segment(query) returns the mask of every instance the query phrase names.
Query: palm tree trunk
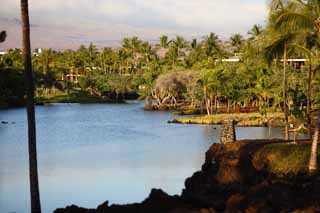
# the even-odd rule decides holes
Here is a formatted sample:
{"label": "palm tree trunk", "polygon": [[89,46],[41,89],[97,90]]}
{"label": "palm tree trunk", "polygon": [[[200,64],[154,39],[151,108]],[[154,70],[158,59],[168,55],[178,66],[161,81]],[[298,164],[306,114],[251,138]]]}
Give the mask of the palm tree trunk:
{"label": "palm tree trunk", "polygon": [[308,135],[310,139],[312,137],[311,126],[311,109],[312,105],[311,101],[311,93],[312,87],[311,89],[312,77],[312,70],[311,57],[309,60],[309,65],[308,78],[307,101],[307,121]]}
{"label": "palm tree trunk", "polygon": [[284,47],[283,60],[283,107],[285,118],[285,140],[287,140],[289,139],[288,124],[288,118],[287,101],[287,76],[286,72],[287,54],[287,46],[285,43]]}
{"label": "palm tree trunk", "polygon": [[210,107],[211,103],[210,98],[206,98],[206,105],[207,115],[210,115],[211,114]]}
{"label": "palm tree trunk", "polygon": [[28,135],[29,157],[29,173],[30,183],[31,205],[31,213],[37,213],[41,212],[40,198],[39,191],[38,177],[37,160],[36,137],[35,113],[34,104],[34,83],[32,71],[31,57],[30,36],[30,29],[28,7],[28,0],[21,0],[21,16],[22,20],[23,48],[24,61],[25,71],[25,77],[27,100],[27,107],[28,129]]}
{"label": "palm tree trunk", "polygon": [[309,172],[310,174],[314,174],[316,172],[317,168],[317,148],[319,140],[319,136],[320,122],[320,109],[318,112],[318,119],[316,128],[314,134],[312,145],[310,158],[309,165]]}

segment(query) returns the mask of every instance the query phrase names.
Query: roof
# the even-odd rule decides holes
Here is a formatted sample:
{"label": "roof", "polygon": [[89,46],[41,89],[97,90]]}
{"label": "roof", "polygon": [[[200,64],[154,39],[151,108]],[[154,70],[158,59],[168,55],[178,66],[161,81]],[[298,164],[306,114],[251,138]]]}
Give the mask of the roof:
{"label": "roof", "polygon": [[[303,62],[310,61],[308,59],[286,59],[287,62]],[[279,60],[283,62],[284,60],[283,59]]]}

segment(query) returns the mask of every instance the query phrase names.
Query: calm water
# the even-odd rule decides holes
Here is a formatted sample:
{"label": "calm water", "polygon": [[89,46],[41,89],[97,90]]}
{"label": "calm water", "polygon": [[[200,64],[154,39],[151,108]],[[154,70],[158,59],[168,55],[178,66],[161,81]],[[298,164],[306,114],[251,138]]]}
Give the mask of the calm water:
{"label": "calm water", "polygon": [[[40,192],[43,212],[52,212],[55,208],[73,204],[92,208],[108,199],[112,203],[139,202],[146,198],[152,188],[161,188],[170,194],[180,194],[184,186],[184,180],[200,168],[204,160],[204,154],[211,144],[219,142],[219,127],[207,126],[167,124],[167,120],[172,119],[173,115],[163,112],[143,112],[141,102],[132,102],[126,105],[99,105],[61,104],[36,108],[37,124]],[[0,124],[0,212],[29,212],[29,194],[27,145],[26,114],[24,109],[0,110],[0,121],[8,121],[9,124]],[[264,138],[269,137],[269,131],[265,128],[237,128],[238,138]],[[270,138],[281,138],[282,134],[280,129],[273,129]]]}

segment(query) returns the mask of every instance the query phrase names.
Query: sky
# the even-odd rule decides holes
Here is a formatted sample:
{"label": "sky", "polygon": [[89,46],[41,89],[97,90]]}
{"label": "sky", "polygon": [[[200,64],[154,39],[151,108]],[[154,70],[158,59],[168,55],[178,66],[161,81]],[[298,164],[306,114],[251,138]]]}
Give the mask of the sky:
{"label": "sky", "polygon": [[[176,35],[182,35],[188,39],[200,37],[214,31],[224,40],[234,33],[240,33],[244,35],[255,24],[264,25],[267,14],[267,5],[266,0],[29,0],[31,27],[32,47],[48,47],[57,49],[74,48],[82,43],[86,44],[92,42],[102,46],[116,46],[120,44],[121,39],[128,36],[138,36],[143,39],[151,41],[156,41],[161,34],[166,34],[172,37]],[[16,0],[1,0],[0,17],[0,28],[8,31],[8,39],[0,48],[11,48],[21,46],[20,13],[19,5],[20,1]]]}

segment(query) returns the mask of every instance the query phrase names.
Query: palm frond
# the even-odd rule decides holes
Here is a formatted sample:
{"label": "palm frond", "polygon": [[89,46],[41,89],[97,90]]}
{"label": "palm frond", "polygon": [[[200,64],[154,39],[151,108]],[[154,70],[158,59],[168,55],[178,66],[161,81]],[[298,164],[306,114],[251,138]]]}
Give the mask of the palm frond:
{"label": "palm frond", "polygon": [[292,46],[297,49],[304,53],[306,56],[307,54],[307,56],[310,60],[313,56],[314,55],[312,51],[304,46],[297,44],[293,44]]}
{"label": "palm frond", "polygon": [[313,17],[307,14],[300,13],[292,11],[286,11],[281,14],[280,14],[276,20],[275,27],[281,30],[281,29],[290,30],[294,31],[301,30],[309,29],[314,27],[314,21]]}

